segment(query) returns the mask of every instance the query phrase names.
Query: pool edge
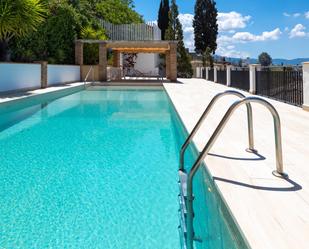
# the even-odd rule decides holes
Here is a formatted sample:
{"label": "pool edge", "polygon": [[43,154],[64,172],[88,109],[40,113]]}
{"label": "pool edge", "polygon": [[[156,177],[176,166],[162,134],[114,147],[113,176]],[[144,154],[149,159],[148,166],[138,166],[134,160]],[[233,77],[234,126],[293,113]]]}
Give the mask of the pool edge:
{"label": "pool edge", "polygon": [[[227,224],[229,229],[231,229],[231,231],[236,233],[238,240],[239,238],[237,245],[242,244],[240,245],[245,246],[240,248],[252,249],[250,248],[252,248],[249,243],[246,237],[233,214],[224,197],[218,186],[214,180],[212,175],[208,169],[207,165],[203,161],[203,168],[209,176],[209,177],[213,184],[216,192],[220,198],[220,202],[221,201],[223,205],[222,206],[224,209],[224,214],[225,218],[229,218],[232,222],[232,224]],[[175,113],[175,116],[178,120],[180,124],[185,136],[188,136],[189,134],[188,130],[183,121],[170,95],[165,86],[165,84],[163,84],[164,91],[165,91],[169,101]],[[199,154],[199,151],[196,146],[194,140],[193,141],[192,146],[195,153]]]}

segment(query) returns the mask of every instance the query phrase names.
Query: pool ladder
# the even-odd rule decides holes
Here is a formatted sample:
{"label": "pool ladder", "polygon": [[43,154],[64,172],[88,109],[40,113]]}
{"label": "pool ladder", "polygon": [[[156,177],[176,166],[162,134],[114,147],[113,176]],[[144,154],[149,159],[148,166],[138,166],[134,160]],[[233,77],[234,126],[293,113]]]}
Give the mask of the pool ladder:
{"label": "pool ladder", "polygon": [[[272,171],[274,176],[283,178],[287,178],[289,176],[283,172],[282,148],[281,129],[280,117],[274,106],[262,98],[254,97],[248,97],[237,91],[229,90],[218,94],[212,99],[182,146],[180,152],[179,177],[179,187],[180,191],[179,198],[179,215],[180,223],[179,228],[181,240],[182,248],[187,249],[193,249],[193,242],[196,241],[202,242],[201,239],[196,236],[194,232],[193,222],[194,216],[193,203],[194,199],[193,192],[193,178],[218,137],[221,133],[226,124],[236,109],[237,109],[245,103],[247,111],[248,130],[249,146],[246,152],[257,153],[254,147],[253,129],[252,108],[251,103],[257,103],[266,107],[272,115],[274,123],[275,142],[276,152],[276,170]],[[234,102],[228,109],[218,125],[191,168],[188,174],[184,168],[184,153],[194,137],[216,102],[222,97],[227,95],[232,95],[240,98],[240,100]]]}

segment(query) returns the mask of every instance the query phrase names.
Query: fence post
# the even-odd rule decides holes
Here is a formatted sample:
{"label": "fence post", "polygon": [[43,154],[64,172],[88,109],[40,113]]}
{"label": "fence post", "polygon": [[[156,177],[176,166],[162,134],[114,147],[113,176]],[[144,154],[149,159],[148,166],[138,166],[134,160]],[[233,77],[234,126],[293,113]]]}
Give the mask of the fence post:
{"label": "fence post", "polygon": [[309,111],[309,62],[304,62],[303,65],[303,110],[308,111]]}
{"label": "fence post", "polygon": [[260,64],[250,64],[249,67],[249,92],[252,94],[256,94],[256,70],[259,65]]}
{"label": "fence post", "polygon": [[227,65],[226,68],[226,84],[227,86],[231,86],[231,75],[232,65]]}
{"label": "fence post", "polygon": [[200,67],[196,67],[196,78],[200,78],[200,74],[201,68]]}
{"label": "fence post", "polygon": [[218,82],[217,77],[217,73],[218,67],[216,66],[214,66],[214,82],[217,83]]}

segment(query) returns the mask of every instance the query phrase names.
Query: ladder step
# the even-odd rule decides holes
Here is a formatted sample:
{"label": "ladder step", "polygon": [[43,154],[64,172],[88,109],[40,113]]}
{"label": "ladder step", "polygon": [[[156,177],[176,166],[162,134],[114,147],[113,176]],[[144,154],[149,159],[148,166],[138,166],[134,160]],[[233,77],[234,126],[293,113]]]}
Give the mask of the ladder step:
{"label": "ladder step", "polygon": [[187,210],[186,207],[187,185],[187,175],[185,172],[179,171],[179,189],[180,193],[178,197],[179,201],[179,207],[180,205],[179,214],[179,223],[180,221],[179,231],[181,239],[181,245],[183,249],[186,249],[187,232],[186,219]]}
{"label": "ladder step", "polygon": [[186,234],[187,231],[185,218],[182,212],[181,211],[180,209],[179,212],[179,219],[180,225],[182,229],[184,234]]}
{"label": "ladder step", "polygon": [[178,170],[179,174],[179,182],[181,189],[180,189],[183,196],[186,197],[187,193],[187,174],[185,172],[179,171]]}
{"label": "ladder step", "polygon": [[186,237],[185,237],[182,229],[180,225],[178,228],[180,240],[181,248],[183,249],[187,249],[186,244]]}

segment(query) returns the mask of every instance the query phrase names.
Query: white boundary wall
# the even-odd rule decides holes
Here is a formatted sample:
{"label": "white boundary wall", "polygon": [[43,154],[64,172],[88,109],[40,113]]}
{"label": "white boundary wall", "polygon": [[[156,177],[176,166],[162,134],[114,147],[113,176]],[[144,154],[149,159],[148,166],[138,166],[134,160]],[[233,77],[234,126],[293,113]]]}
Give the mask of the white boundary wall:
{"label": "white boundary wall", "polygon": [[48,76],[47,80],[47,84],[48,86],[53,85],[66,83],[71,82],[75,82],[80,81],[80,66],[70,65],[48,65],[47,68],[47,76]]}
{"label": "white boundary wall", "polygon": [[[42,65],[39,63],[0,63],[0,93],[18,91],[22,90],[26,90],[37,89],[42,87],[41,69]],[[51,86],[54,85],[80,81],[80,66],[76,65],[47,65],[47,86]]]}
{"label": "white boundary wall", "polygon": [[30,89],[41,88],[41,64],[34,64],[12,63],[0,63],[0,92],[15,91],[15,90]]}

